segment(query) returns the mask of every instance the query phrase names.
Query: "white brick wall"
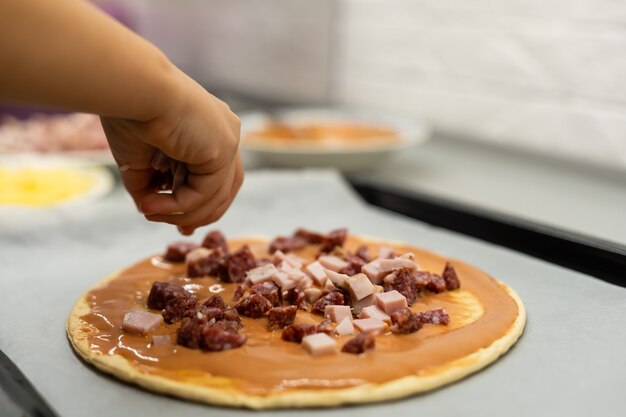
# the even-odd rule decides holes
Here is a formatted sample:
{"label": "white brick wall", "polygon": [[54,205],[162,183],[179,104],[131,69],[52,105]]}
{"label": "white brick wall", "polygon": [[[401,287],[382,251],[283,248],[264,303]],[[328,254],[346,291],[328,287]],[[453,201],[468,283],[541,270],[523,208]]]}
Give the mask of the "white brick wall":
{"label": "white brick wall", "polygon": [[271,99],[302,103],[323,101],[369,108],[430,120],[438,130],[473,140],[489,141],[626,169],[626,0],[262,0],[125,0],[141,11],[140,31],[164,49],[182,67],[205,85]]}

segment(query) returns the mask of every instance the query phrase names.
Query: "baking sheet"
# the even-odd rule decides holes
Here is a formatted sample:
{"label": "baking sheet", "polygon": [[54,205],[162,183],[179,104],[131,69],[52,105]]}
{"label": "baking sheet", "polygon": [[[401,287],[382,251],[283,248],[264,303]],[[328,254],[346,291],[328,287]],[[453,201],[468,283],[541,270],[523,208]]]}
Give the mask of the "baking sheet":
{"label": "baking sheet", "polygon": [[[388,403],[320,410],[254,412],[255,416],[276,415],[321,416],[372,416],[403,414],[435,416],[466,415],[500,416],[545,415],[620,415],[626,408],[623,388],[626,384],[626,290],[510,251],[439,229],[368,206],[360,201],[338,175],[330,171],[272,172],[249,172],[239,197],[230,211],[217,225],[229,236],[252,234],[273,235],[287,233],[300,226],[323,230],[346,225],[352,232],[404,241],[464,260],[489,272],[517,290],[528,309],[528,322],[524,335],[508,354],[486,369],[461,381],[430,393]],[[162,250],[168,241],[179,238],[173,226],[147,223],[137,212],[126,194],[119,189],[107,198],[82,210],[60,208],[38,212],[25,212],[14,217],[0,219],[0,347],[22,370],[62,417],[91,415],[102,416],[138,415],[163,416],[242,416],[254,413],[246,410],[217,408],[152,394],[99,373],[83,363],[73,354],[65,334],[65,321],[73,304],[96,280],[145,256]],[[200,239],[205,230],[201,230],[194,238]]]}

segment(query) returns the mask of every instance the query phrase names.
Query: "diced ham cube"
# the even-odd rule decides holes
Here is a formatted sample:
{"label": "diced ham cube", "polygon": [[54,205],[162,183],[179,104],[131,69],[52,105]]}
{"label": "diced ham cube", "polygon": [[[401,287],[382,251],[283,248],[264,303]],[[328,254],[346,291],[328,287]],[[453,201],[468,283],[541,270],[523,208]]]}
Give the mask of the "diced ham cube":
{"label": "diced ham cube", "polygon": [[324,333],[315,333],[302,338],[302,346],[307,352],[313,356],[318,356],[330,354],[333,354],[337,352],[337,345],[335,340],[331,337]]}
{"label": "diced ham cube", "polygon": [[390,272],[397,269],[406,268],[412,270],[416,270],[418,265],[412,260],[404,258],[396,258],[392,259],[381,259],[379,265],[381,273]]}
{"label": "diced ham cube", "polygon": [[399,257],[399,258],[404,259],[408,259],[413,261],[415,260],[415,256],[412,252],[408,252],[400,256]]}
{"label": "diced ham cube", "polygon": [[328,292],[336,291],[337,289],[337,288],[333,282],[329,279],[328,278],[326,282],[324,285],[324,290]]}
{"label": "diced ham cube", "polygon": [[192,263],[199,260],[203,259],[207,257],[211,254],[212,250],[203,247],[199,247],[195,249],[194,249],[187,253],[187,254],[185,259],[187,263]]}
{"label": "diced ham cube", "polygon": [[172,343],[172,341],[170,335],[153,335],[152,338],[152,346],[159,346],[168,345]]}
{"label": "diced ham cube", "polygon": [[385,259],[387,259],[395,257],[395,250],[389,247],[380,247],[378,253],[378,258]]}
{"label": "diced ham cube", "polygon": [[272,261],[273,263],[278,264],[284,262],[289,265],[293,268],[300,269],[305,261],[293,254],[286,254],[279,250],[273,254]]}
{"label": "diced ham cube", "polygon": [[270,263],[270,264],[263,265],[250,270],[246,272],[247,281],[252,285],[267,281],[271,281],[276,273],[278,273],[278,271],[274,265]]}
{"label": "diced ham cube", "polygon": [[309,277],[305,275],[303,278],[297,281],[297,288],[301,290],[310,289],[313,285],[313,280]]}
{"label": "diced ham cube", "polygon": [[325,272],[325,268],[318,262],[320,261],[315,261],[305,266],[304,271],[314,280],[317,285],[323,286],[328,278]]}
{"label": "diced ham cube", "polygon": [[325,268],[325,272],[328,278],[335,286],[339,288],[343,288],[345,284],[346,281],[350,278],[348,275],[339,273]]}
{"label": "diced ham cube", "polygon": [[351,317],[345,317],[335,328],[334,330],[337,335],[341,336],[350,335],[354,334],[355,330],[352,321]]}
{"label": "diced ham cube", "polygon": [[407,301],[405,297],[400,293],[396,290],[380,293],[375,294],[376,305],[382,309],[385,313],[389,315],[395,311],[403,308],[407,308]]}
{"label": "diced ham cube", "polygon": [[379,319],[375,318],[367,318],[363,319],[359,319],[353,320],[353,324],[359,331],[364,333],[367,332],[374,332],[378,333],[383,332],[386,326],[385,322]]}
{"label": "diced ham cube", "polygon": [[291,269],[293,270],[286,271],[286,272],[290,279],[294,280],[295,281],[299,281],[305,278],[308,278],[305,273],[298,269]]}
{"label": "diced ham cube", "polygon": [[341,322],[344,318],[348,318],[352,319],[352,315],[351,311],[350,306],[340,305],[327,305],[325,308],[325,317],[328,318],[334,322],[337,323]]}
{"label": "diced ham cube", "polygon": [[351,305],[353,309],[355,314],[358,316],[365,307],[375,304],[375,300],[374,295],[376,294],[372,294],[362,299],[357,301],[355,300],[350,300],[352,301]]}
{"label": "diced ham cube", "polygon": [[376,305],[371,305],[364,308],[360,311],[362,312],[357,316],[361,319],[368,318],[375,318],[387,322],[391,322],[390,316],[388,315]]}
{"label": "diced ham cube", "polygon": [[279,271],[274,275],[273,279],[274,283],[284,291],[292,289],[297,286],[297,281],[292,280],[287,273]]}
{"label": "diced ham cube", "polygon": [[317,288],[306,288],[308,289],[304,289],[304,291],[305,299],[308,303],[313,304],[321,297],[323,293],[321,289]]}
{"label": "diced ham cube", "polygon": [[328,255],[320,256],[318,260],[321,265],[325,268],[333,271],[338,272],[349,266],[349,263],[340,258],[336,256]]}
{"label": "diced ham cube", "polygon": [[143,335],[155,330],[163,323],[163,315],[151,313],[146,311],[133,309],[126,313],[123,319],[122,329],[128,333]]}
{"label": "diced ham cube", "polygon": [[348,289],[353,299],[358,301],[374,293],[374,289],[372,283],[365,274],[361,273],[349,278],[345,283],[345,285]]}
{"label": "diced ham cube", "polygon": [[277,266],[278,271],[287,272],[291,271],[295,269],[291,264],[285,261],[281,261]]}
{"label": "diced ham cube", "polygon": [[366,264],[361,268],[361,272],[365,274],[370,280],[374,284],[380,284],[387,273],[386,272],[382,272],[380,267],[380,263],[383,259],[376,259]]}

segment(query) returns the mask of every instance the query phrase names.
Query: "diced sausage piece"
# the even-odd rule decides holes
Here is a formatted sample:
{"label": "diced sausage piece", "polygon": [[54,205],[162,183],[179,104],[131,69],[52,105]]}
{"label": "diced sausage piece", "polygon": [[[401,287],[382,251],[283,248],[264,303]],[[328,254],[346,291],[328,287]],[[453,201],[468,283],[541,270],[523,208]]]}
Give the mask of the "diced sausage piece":
{"label": "diced sausage piece", "polygon": [[378,258],[383,259],[391,259],[395,257],[395,250],[389,247],[380,247],[378,253]]}
{"label": "diced sausage piece", "polygon": [[306,301],[311,304],[315,303],[323,294],[322,290],[318,288],[307,288],[303,290],[303,291],[305,298]]}
{"label": "diced sausage piece", "polygon": [[221,351],[228,350],[240,347],[246,342],[247,338],[245,335],[240,334],[227,331],[217,326],[205,326],[202,330],[202,338],[201,349],[209,351]]}
{"label": "diced sausage piece", "polygon": [[164,260],[177,263],[184,262],[187,254],[198,247],[198,243],[182,241],[180,242],[174,242],[168,245],[166,251],[164,255]]}
{"label": "diced sausage piece", "polygon": [[394,311],[390,316],[392,323],[391,330],[396,333],[405,334],[412,333],[418,331],[422,327],[422,323],[421,323],[416,315],[412,313],[409,308],[405,308]]}
{"label": "diced sausage piece", "polygon": [[[428,286],[432,279],[432,275],[430,272],[424,271],[418,271],[413,274],[414,279],[414,283],[417,290],[420,291],[427,289]],[[445,285],[445,280],[444,283]]]}
{"label": "diced sausage piece", "polygon": [[319,256],[318,261],[324,268],[337,272],[339,272],[345,268],[349,265],[346,261],[335,256],[329,255]]}
{"label": "diced sausage piece", "polygon": [[348,275],[342,274],[328,269],[324,269],[325,273],[327,277],[330,281],[334,285],[339,288],[343,288],[345,284],[345,282],[350,278]]}
{"label": "diced sausage piece", "polygon": [[381,259],[379,263],[380,271],[384,273],[386,272],[390,272],[397,269],[404,268],[412,270],[417,270],[417,266],[415,262],[409,259],[401,258],[397,257],[393,259]]}
{"label": "diced sausage piece", "polygon": [[323,296],[313,305],[312,310],[313,313],[322,314],[322,316],[325,312],[326,305],[344,305],[345,300],[344,296],[341,292],[335,291],[327,294]]}
{"label": "diced sausage piece", "polygon": [[234,333],[238,333],[241,327],[241,323],[237,321],[229,320],[221,320],[216,322],[213,326],[221,329],[228,332]]}
{"label": "diced sausage piece", "polygon": [[211,308],[225,309],[229,307],[228,306],[220,295],[216,294],[213,294],[203,305],[203,306]]}
{"label": "diced sausage piece", "polygon": [[350,335],[354,334],[355,330],[353,325],[352,322],[352,318],[350,317],[345,317],[335,328],[334,330],[337,335],[341,336]]}
{"label": "diced sausage piece", "polygon": [[275,274],[273,278],[273,282],[284,291],[292,289],[297,286],[297,281],[292,280],[288,274],[280,271]]}
{"label": "diced sausage piece", "polygon": [[390,315],[392,312],[402,308],[407,308],[407,301],[405,297],[396,290],[380,293],[375,294],[376,305],[382,309],[386,314]]}
{"label": "diced sausage piece", "polygon": [[179,320],[190,310],[194,310],[196,306],[197,302],[197,298],[192,295],[180,295],[169,300],[166,305],[162,312],[163,319],[166,323],[171,324],[175,321]]}
{"label": "diced sausage piece", "polygon": [[362,245],[357,248],[356,253],[355,251],[356,256],[360,257],[362,260],[366,262],[366,263],[371,261],[372,259],[369,253],[369,250],[367,246],[363,245]]}
{"label": "diced sausage piece", "polygon": [[191,295],[181,286],[167,282],[156,281],[152,285],[147,301],[147,308],[162,310],[170,299],[183,295]]}
{"label": "diced sausage piece", "polygon": [[187,269],[187,273],[189,277],[199,277],[209,275],[217,276],[223,272],[224,253],[221,248],[217,248],[210,250],[202,247],[194,250],[188,254],[186,259]]}
{"label": "diced sausage piece", "polygon": [[154,346],[162,346],[171,344],[172,342],[170,335],[153,335],[152,338],[151,345]]}
{"label": "diced sausage piece", "polygon": [[256,261],[249,247],[245,245],[228,256],[225,261],[225,273],[220,273],[220,278],[222,281],[240,283],[244,281],[246,276],[246,272],[256,267]]}
{"label": "diced sausage piece", "polygon": [[371,305],[362,309],[358,316],[360,319],[367,318],[375,318],[387,322],[391,322],[390,316],[388,315],[377,306],[375,305]]}
{"label": "diced sausage piece", "polygon": [[373,318],[366,318],[364,319],[357,319],[353,320],[353,324],[359,331],[364,333],[369,332],[379,333],[383,331],[386,326],[385,322],[379,319]]}
{"label": "diced sausage piece", "polygon": [[242,284],[241,286],[240,284],[236,286],[234,291],[233,292],[232,301],[238,302],[245,294],[246,289]]}
{"label": "diced sausage piece", "polygon": [[303,248],[307,245],[307,241],[305,239],[298,237],[289,237],[279,236],[274,239],[271,243],[269,248],[269,252],[273,253],[279,250],[285,253],[295,250]]}
{"label": "diced sausage piece", "polygon": [[161,315],[141,310],[133,309],[126,313],[123,319],[122,330],[128,333],[144,335],[158,328],[164,320]]}
{"label": "diced sausage piece", "polygon": [[333,325],[331,320],[327,318],[326,318],[318,324],[316,328],[317,333],[324,333],[330,336],[334,335],[334,330]]}
{"label": "diced sausage piece", "polygon": [[203,307],[198,309],[189,310],[185,313],[185,317],[203,319],[206,321],[213,319],[216,321],[223,320],[224,316],[224,310],[218,308],[210,307]]}
{"label": "diced sausage piece", "polygon": [[288,304],[297,306],[299,308],[303,308],[305,303],[305,297],[303,291],[297,288],[293,288],[284,293],[284,299]]}
{"label": "diced sausage piece", "polygon": [[296,315],[297,311],[297,307],[292,305],[292,306],[279,307],[275,307],[270,309],[268,315],[268,327],[271,329],[280,329],[290,325],[294,322]]}
{"label": "diced sausage piece", "polygon": [[290,342],[301,343],[303,337],[313,334],[317,333],[317,326],[313,324],[307,323],[301,323],[288,326],[283,329],[281,336],[282,340]]}
{"label": "diced sausage piece", "polygon": [[257,294],[251,294],[249,297],[245,298],[236,305],[235,307],[239,314],[247,317],[254,318],[258,318],[264,316],[272,307],[271,302],[261,295]]}
{"label": "diced sausage piece", "polygon": [[272,282],[262,282],[251,287],[251,293],[258,294],[264,297],[274,306],[279,306],[282,302],[281,291],[277,285]]}
{"label": "diced sausage piece", "polygon": [[314,281],[318,285],[322,286],[326,283],[327,278],[324,267],[318,261],[314,261],[304,267],[304,272],[308,274]]}
{"label": "diced sausage piece", "polygon": [[456,272],[453,266],[448,262],[447,262],[443,271],[442,276],[446,284],[446,289],[450,291],[450,290],[454,290],[460,288],[460,282]]}
{"label": "diced sausage piece", "polygon": [[429,276],[429,281],[426,287],[426,289],[430,291],[435,293],[439,293],[445,291],[446,289],[446,283],[444,279],[440,276],[436,274],[431,273]]}
{"label": "diced sausage piece", "polygon": [[337,351],[337,346],[336,342],[333,338],[328,335],[324,333],[315,333],[317,334],[308,335],[302,338],[302,343],[303,347],[307,352],[313,356],[318,356],[331,354],[335,354]]}
{"label": "diced sausage piece", "polygon": [[361,258],[357,256],[350,253],[347,253],[344,258],[349,265],[341,271],[343,273],[347,275],[352,276],[361,273],[362,268],[367,262]]}
{"label": "diced sausage piece", "polygon": [[423,312],[417,313],[416,314],[417,319],[422,323],[427,324],[440,324],[447,325],[450,321],[450,317],[447,312],[444,308],[437,308],[439,309],[434,309]]}
{"label": "diced sausage piece", "polygon": [[191,318],[184,318],[177,332],[177,344],[194,349],[198,349],[200,346],[202,338],[202,328],[208,325],[208,320],[204,317],[195,317]]}
{"label": "diced sausage piece", "polygon": [[272,263],[254,268],[246,272],[246,280],[252,285],[267,281],[271,281],[275,275],[278,271]]}
{"label": "diced sausage piece", "polygon": [[212,231],[208,232],[203,241],[202,246],[209,249],[215,249],[220,248],[224,254],[228,254],[229,251],[226,240],[224,236],[221,232],[217,230]]}
{"label": "diced sausage piece", "polygon": [[340,228],[342,229],[337,229],[330,232],[324,237],[320,248],[320,252],[328,252],[332,251],[336,247],[342,247],[344,244],[348,233],[346,228]]}
{"label": "diced sausage piece", "polygon": [[297,230],[294,234],[294,237],[302,238],[303,239],[309,243],[314,244],[322,243],[324,239],[324,235],[316,232],[310,231],[302,228]]}
{"label": "diced sausage piece", "polygon": [[417,290],[414,276],[416,272],[409,269],[403,268],[395,271],[388,275],[384,279],[384,287],[385,291],[397,290],[399,292],[406,298],[408,306],[413,305],[417,298]]}
{"label": "diced sausage piece", "polygon": [[347,317],[352,319],[352,315],[351,311],[350,306],[340,305],[327,305],[325,308],[325,317],[329,319],[333,322],[338,323]]}
{"label": "diced sausage piece", "polygon": [[349,291],[351,296],[353,300],[360,300],[374,293],[374,289],[372,283],[365,274],[357,274],[346,281],[345,285]]}
{"label": "diced sausage piece", "polygon": [[385,276],[389,273],[387,272],[382,272],[380,268],[380,263],[382,259],[376,259],[366,264],[361,268],[361,272],[365,274],[370,280],[374,284],[380,284]]}
{"label": "diced sausage piece", "polygon": [[375,337],[374,333],[370,332],[361,333],[346,342],[342,348],[342,352],[346,353],[355,354],[359,354],[364,352],[368,350],[373,350],[375,347]]}
{"label": "diced sausage piece", "polygon": [[241,320],[238,312],[234,307],[230,307],[224,310],[223,311],[223,321],[231,321],[237,323],[241,323]]}

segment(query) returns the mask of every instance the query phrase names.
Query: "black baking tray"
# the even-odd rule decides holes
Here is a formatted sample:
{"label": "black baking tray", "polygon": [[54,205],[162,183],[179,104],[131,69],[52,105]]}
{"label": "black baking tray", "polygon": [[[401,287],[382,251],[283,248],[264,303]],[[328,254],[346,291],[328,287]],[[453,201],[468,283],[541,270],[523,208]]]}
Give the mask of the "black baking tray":
{"label": "black baking tray", "polygon": [[626,287],[626,246],[542,224],[436,197],[384,184],[352,178],[348,175],[347,180],[356,191],[370,204],[443,228],[467,235],[521,252],[573,270],[581,272],[622,287]]}

